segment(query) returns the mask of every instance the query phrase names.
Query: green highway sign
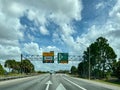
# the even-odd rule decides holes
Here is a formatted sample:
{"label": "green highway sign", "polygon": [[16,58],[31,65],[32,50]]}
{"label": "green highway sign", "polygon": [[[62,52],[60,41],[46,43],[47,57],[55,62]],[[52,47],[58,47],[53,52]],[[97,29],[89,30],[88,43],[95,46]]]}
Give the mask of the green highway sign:
{"label": "green highway sign", "polygon": [[58,53],[58,63],[64,63],[62,64],[68,63],[68,53]]}

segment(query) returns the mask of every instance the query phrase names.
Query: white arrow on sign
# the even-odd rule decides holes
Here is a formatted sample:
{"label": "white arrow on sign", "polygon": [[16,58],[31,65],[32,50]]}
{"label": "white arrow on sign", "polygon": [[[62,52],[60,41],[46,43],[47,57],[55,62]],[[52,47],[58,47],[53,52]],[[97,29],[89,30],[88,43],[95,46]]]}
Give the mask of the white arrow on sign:
{"label": "white arrow on sign", "polygon": [[53,82],[49,81],[45,84],[47,84],[47,86],[45,90],[49,90],[50,83],[51,85],[52,83]]}
{"label": "white arrow on sign", "polygon": [[60,83],[58,87],[57,86],[56,90],[66,90],[66,88]]}

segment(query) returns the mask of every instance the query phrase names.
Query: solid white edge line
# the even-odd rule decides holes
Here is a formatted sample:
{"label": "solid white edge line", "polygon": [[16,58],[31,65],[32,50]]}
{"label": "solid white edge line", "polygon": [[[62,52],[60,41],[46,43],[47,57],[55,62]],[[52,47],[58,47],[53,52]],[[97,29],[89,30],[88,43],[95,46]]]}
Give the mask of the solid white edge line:
{"label": "solid white edge line", "polygon": [[83,90],[88,90],[84,88],[73,82],[68,79],[63,77],[64,79],[78,87]]}

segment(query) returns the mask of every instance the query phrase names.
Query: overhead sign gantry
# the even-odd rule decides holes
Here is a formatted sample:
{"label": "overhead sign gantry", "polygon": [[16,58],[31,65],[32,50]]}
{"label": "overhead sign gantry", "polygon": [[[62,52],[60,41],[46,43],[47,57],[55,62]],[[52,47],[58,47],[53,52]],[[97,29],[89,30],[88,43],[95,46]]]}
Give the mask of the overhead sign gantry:
{"label": "overhead sign gantry", "polygon": [[28,59],[32,61],[37,61],[35,60],[40,61],[42,61],[44,63],[55,63],[53,62],[57,61],[57,63],[64,64],[68,64],[70,60],[71,61],[78,61],[83,60],[79,58],[82,58],[78,55],[69,55],[69,53],[65,53],[61,52],[57,53],[57,55],[54,54],[54,51],[49,51],[51,52],[43,52],[42,55],[25,55],[21,54],[21,62],[23,58],[24,59]]}

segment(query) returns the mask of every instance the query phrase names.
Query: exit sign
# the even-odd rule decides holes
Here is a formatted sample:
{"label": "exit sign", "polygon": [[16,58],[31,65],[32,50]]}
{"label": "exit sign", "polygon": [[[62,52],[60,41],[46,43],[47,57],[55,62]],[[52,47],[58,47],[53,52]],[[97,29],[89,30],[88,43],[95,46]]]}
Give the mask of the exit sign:
{"label": "exit sign", "polygon": [[64,63],[62,64],[68,63],[68,53],[58,53],[58,63]]}

